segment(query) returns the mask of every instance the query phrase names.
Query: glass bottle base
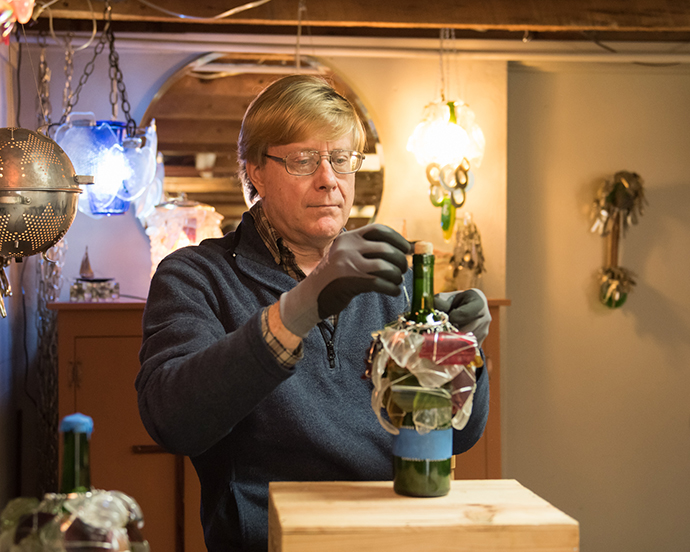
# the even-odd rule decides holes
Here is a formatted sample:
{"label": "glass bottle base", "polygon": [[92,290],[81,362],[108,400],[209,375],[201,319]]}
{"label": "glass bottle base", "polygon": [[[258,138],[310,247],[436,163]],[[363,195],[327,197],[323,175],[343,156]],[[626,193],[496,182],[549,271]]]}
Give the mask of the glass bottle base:
{"label": "glass bottle base", "polygon": [[414,497],[437,497],[446,495],[450,492],[451,472],[451,459],[437,460],[412,460],[394,456],[394,490],[397,494]]}

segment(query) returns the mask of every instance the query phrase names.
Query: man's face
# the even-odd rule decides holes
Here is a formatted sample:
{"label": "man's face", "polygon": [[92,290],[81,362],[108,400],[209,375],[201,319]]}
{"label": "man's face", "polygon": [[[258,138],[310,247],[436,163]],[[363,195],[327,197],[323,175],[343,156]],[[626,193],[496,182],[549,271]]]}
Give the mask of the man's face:
{"label": "man's face", "polygon": [[[315,173],[308,176],[297,176],[288,174],[283,163],[267,158],[263,168],[249,163],[247,168],[251,179],[263,201],[264,209],[268,218],[280,236],[292,245],[310,248],[326,248],[339,233],[347,221],[353,203],[355,174],[339,174],[334,172],[327,158],[323,158]],[[268,148],[268,154],[280,158],[297,151],[312,150],[325,154],[335,150],[353,150],[350,136],[331,142],[313,140]]]}

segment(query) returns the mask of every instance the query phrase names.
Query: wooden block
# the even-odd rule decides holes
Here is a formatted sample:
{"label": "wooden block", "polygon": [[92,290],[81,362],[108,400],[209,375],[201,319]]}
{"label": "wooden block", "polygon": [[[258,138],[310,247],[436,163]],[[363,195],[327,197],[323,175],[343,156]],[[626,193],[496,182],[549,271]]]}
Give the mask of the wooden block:
{"label": "wooden block", "polygon": [[397,552],[477,552],[484,551],[575,552],[579,550],[579,523],[514,480],[454,480],[448,496],[436,498],[413,498],[400,496],[394,493],[391,482],[272,482],[269,487],[269,552],[379,552],[390,550]]}

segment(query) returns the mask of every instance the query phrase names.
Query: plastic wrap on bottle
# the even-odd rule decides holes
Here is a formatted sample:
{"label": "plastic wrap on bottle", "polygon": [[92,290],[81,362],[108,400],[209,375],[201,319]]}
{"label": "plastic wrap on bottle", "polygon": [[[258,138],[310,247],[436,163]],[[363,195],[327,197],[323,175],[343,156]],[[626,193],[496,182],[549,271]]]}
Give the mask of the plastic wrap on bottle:
{"label": "plastic wrap on bottle", "polygon": [[141,531],[144,524],[142,512],[137,502],[131,497],[118,491],[107,491],[95,490],[87,493],[47,494],[41,502],[34,498],[18,498],[10,501],[0,515],[0,552],[89,552],[95,550],[105,550],[139,552],[149,552],[150,548]]}
{"label": "plastic wrap on bottle", "polygon": [[[475,369],[483,365],[476,338],[472,333],[458,332],[445,318],[443,323],[434,327],[411,323],[402,318],[373,335],[374,339],[370,353],[371,376],[374,387],[372,394],[372,407],[384,429],[396,435],[406,413],[411,413],[415,428],[421,434],[450,425],[456,429],[463,429],[469,420],[476,383]],[[447,410],[448,397],[451,399],[452,411]]]}

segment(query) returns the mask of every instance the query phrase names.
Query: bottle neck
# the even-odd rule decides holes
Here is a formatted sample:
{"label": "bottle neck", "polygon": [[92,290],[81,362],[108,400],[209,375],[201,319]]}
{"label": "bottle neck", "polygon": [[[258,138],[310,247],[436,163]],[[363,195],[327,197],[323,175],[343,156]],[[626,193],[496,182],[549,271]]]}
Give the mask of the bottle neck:
{"label": "bottle neck", "polygon": [[410,312],[406,319],[419,323],[431,322],[436,320],[434,313],[434,289],[433,285],[434,275],[434,255],[430,254],[415,254],[413,257],[413,293]]}
{"label": "bottle neck", "polygon": [[63,456],[62,477],[60,489],[60,493],[87,492],[91,490],[90,475],[89,450],[89,441],[88,434],[71,431],[65,431],[63,439]]}

